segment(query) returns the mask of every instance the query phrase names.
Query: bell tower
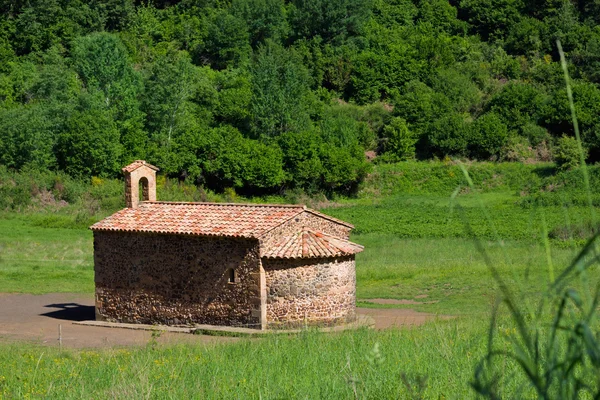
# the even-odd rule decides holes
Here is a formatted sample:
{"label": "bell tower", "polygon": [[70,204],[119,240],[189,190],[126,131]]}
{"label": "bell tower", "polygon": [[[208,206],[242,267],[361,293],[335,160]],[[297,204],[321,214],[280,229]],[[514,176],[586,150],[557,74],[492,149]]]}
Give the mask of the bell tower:
{"label": "bell tower", "polygon": [[142,184],[142,201],[156,201],[156,173],[160,169],[142,160],[137,160],[121,169],[125,176],[125,190],[126,206],[129,208],[137,208],[140,202],[139,195],[139,185]]}

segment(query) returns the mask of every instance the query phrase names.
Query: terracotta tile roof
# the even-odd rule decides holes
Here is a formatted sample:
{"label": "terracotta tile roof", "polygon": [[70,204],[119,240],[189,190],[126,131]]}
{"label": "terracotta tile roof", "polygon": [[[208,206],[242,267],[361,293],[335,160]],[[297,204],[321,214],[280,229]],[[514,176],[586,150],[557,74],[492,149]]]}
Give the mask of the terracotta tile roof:
{"label": "terracotta tile roof", "polygon": [[148,202],[143,202],[136,208],[126,208],[89,227],[95,231],[118,231],[162,233],[255,238],[305,211],[305,207],[301,205],[267,205],[245,204],[211,203]]}
{"label": "terracotta tile roof", "polygon": [[122,168],[122,171],[125,172],[130,173],[142,166],[145,166],[150,168],[156,171],[159,171],[159,168],[150,164],[143,160],[137,160],[132,163]]}
{"label": "terracotta tile roof", "polygon": [[266,246],[261,256],[267,258],[325,258],[355,254],[363,251],[364,247],[350,241],[304,228],[306,229],[289,236],[284,236]]}

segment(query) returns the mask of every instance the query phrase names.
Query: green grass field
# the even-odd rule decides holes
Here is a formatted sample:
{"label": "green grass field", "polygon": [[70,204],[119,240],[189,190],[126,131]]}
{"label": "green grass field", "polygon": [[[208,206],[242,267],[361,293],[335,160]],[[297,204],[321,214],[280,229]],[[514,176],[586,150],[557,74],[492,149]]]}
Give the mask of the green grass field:
{"label": "green grass field", "polygon": [[92,236],[91,232],[83,229],[45,228],[37,225],[38,218],[12,214],[4,214],[0,219],[0,292],[46,293],[57,292],[83,292],[92,293],[94,289],[93,274],[93,259]]}
{"label": "green grass field", "polygon": [[[462,398],[474,396],[469,386],[476,363],[484,354],[491,309],[498,295],[498,288],[474,242],[478,240],[501,275],[524,304],[538,299],[547,288],[552,274],[558,275],[581,247],[582,237],[564,241],[549,238],[549,252],[543,245],[548,232],[589,223],[593,218],[591,209],[579,203],[566,208],[555,202],[533,208],[513,186],[498,184],[480,194],[463,190],[454,200],[441,189],[433,192],[393,193],[386,182],[387,193],[337,201],[323,212],[356,224],[356,232],[351,239],[366,246],[365,251],[357,256],[357,293],[360,307],[405,307],[457,318],[431,322],[418,328],[378,332],[365,330],[332,335],[307,332],[298,336],[243,339],[234,344],[204,346],[180,345],[94,351],[59,350],[28,345],[0,344],[0,398],[43,397],[78,398],[131,397],[183,398],[420,398]],[[51,292],[93,293],[92,236],[76,215],[62,214],[6,212],[0,215],[0,292],[46,293]],[[507,395],[523,389],[518,381],[511,378],[516,367],[510,363],[502,367],[506,377],[501,383]],[[368,301],[377,298],[413,300],[419,304],[381,306]],[[586,282],[574,282],[575,287],[596,284],[597,267],[593,267]],[[505,333],[503,340],[508,340],[514,329],[509,321],[500,324]]]}
{"label": "green grass field", "polygon": [[[430,323],[416,329],[377,331],[364,330],[328,335],[310,331],[291,336],[271,336],[257,340],[242,340],[234,344],[152,346],[135,348],[86,351],[62,350],[26,345],[2,345],[0,355],[0,394],[7,398],[62,398],[69,399],[92,398],[173,398],[223,399],[240,398],[288,399],[409,398],[460,399],[473,397],[470,387],[474,362],[482,356],[485,348],[485,324],[474,324],[465,319]],[[513,393],[521,382],[507,379],[505,386],[508,393]],[[515,365],[506,365],[508,376]]]}
{"label": "green grass field", "polygon": [[[361,306],[369,306],[365,299],[384,298],[413,300],[430,304],[394,306],[410,308],[427,312],[456,315],[488,314],[495,300],[497,293],[497,287],[481,255],[475,251],[473,243],[468,240],[458,238],[444,239],[400,239],[391,235],[365,234],[354,238],[371,250],[362,253],[357,262],[357,295]],[[549,284],[549,277],[544,248],[538,244],[519,241],[507,241],[501,244],[493,242],[484,242],[487,251],[501,274],[511,286],[526,294],[533,296],[543,292]],[[556,273],[566,267],[576,252],[570,249],[556,247],[552,249]]]}

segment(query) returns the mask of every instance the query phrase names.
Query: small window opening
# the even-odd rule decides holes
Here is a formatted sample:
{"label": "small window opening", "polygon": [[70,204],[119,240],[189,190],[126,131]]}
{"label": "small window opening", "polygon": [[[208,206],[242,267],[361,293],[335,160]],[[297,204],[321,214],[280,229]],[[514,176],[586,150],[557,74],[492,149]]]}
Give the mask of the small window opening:
{"label": "small window opening", "polygon": [[236,274],[234,269],[228,269],[228,283],[236,283]]}

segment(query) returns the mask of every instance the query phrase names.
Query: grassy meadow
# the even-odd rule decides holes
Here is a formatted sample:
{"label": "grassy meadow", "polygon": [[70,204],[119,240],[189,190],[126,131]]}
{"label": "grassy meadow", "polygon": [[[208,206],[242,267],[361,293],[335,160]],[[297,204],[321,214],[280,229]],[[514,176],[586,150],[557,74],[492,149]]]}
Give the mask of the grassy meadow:
{"label": "grassy meadow", "polygon": [[[363,330],[330,335],[309,331],[293,336],[270,336],[257,340],[242,340],[234,344],[153,346],[151,341],[146,347],[79,351],[11,344],[4,344],[0,353],[0,394],[7,398],[164,398],[241,399],[254,398],[277,399],[420,398],[467,398],[472,396],[469,386],[474,363],[483,353],[485,345],[485,326],[459,321],[431,323],[417,329],[378,331]],[[507,390],[513,390],[520,382],[507,382]]]}
{"label": "grassy meadow", "polygon": [[92,293],[94,289],[93,274],[93,249],[91,232],[84,229],[74,229],[41,227],[34,216],[26,216],[15,214],[4,214],[0,219],[0,292],[44,293],[59,292],[77,292]]}
{"label": "grassy meadow", "polygon": [[[357,295],[360,307],[405,307],[457,318],[433,321],[417,328],[383,331],[364,330],[328,335],[310,331],[291,336],[275,336],[262,339],[242,339],[235,344],[159,346],[149,339],[148,347],[91,351],[62,350],[21,344],[0,344],[0,398],[43,397],[80,398],[118,397],[205,398],[459,398],[473,397],[470,386],[477,361],[485,354],[490,313],[499,291],[481,254],[474,248],[477,240],[514,293],[526,303],[536,301],[547,288],[553,276],[558,276],[573,258],[591,232],[596,211],[585,204],[574,172],[557,176],[550,165],[476,164],[469,167],[477,188],[474,192],[463,183],[458,166],[444,163],[407,163],[378,166],[354,198],[326,202],[308,199],[325,212],[353,223],[356,227],[352,240],[365,245],[365,251],[357,256]],[[93,293],[92,236],[86,225],[120,207],[116,182],[106,182],[109,191],[96,186],[90,198],[101,206],[91,209],[82,200],[51,211],[29,206],[0,213],[0,292],[44,293],[53,292]],[[232,200],[163,182],[159,187],[159,198]],[[512,362],[502,366],[503,378],[500,383],[507,394],[531,395],[527,386],[513,378],[516,366]],[[381,306],[368,300],[380,298],[410,300],[415,304]],[[503,341],[509,341],[515,327],[499,316]],[[573,282],[577,289],[598,282],[593,266],[588,280]],[[253,201],[289,201],[289,199],[253,199]]]}

